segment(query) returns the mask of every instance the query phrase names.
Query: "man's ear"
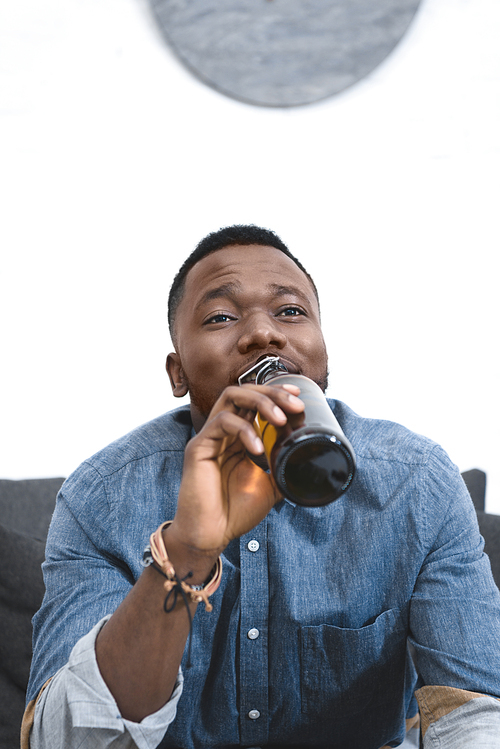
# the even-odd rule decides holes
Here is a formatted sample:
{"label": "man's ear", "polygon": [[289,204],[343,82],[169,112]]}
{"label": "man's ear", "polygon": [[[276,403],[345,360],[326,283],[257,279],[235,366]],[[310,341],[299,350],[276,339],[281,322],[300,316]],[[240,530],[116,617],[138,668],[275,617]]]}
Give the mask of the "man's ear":
{"label": "man's ear", "polygon": [[181,363],[179,355],[175,352],[168,354],[166,362],[166,368],[171,384],[173,395],[176,397],[182,397],[188,393],[188,386]]}

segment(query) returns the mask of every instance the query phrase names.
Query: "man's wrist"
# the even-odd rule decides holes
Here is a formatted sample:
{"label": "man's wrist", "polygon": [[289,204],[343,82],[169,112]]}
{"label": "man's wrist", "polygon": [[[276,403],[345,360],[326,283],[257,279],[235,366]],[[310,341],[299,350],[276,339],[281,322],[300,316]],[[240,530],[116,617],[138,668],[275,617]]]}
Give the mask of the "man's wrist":
{"label": "man's wrist", "polygon": [[189,575],[189,585],[195,586],[204,585],[210,575],[220,556],[217,550],[205,551],[201,551],[183,540],[177,533],[172,521],[172,524],[162,530],[161,536],[165,550],[178,578],[182,579]]}

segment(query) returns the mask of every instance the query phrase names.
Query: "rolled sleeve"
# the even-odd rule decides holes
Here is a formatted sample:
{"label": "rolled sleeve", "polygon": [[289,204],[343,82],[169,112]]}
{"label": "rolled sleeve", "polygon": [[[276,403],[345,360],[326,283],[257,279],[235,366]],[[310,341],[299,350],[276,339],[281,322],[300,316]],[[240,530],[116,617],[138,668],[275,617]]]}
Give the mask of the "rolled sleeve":
{"label": "rolled sleeve", "polygon": [[500,745],[500,702],[488,696],[477,696],[431,724],[425,734],[423,742],[424,749],[497,749]]}
{"label": "rolled sleeve", "polygon": [[105,617],[85,636],[73,648],[67,664],[59,670],[44,690],[36,705],[30,740],[30,749],[51,749],[55,746],[63,746],[67,749],[134,749],[153,749],[157,747],[175,716],[178,702],[182,691],[183,678],[180,670],[175,688],[170,700],[159,710],[137,723],[124,719],[120,714],[116,703],[100,674],[95,655],[95,639],[109,617]]}

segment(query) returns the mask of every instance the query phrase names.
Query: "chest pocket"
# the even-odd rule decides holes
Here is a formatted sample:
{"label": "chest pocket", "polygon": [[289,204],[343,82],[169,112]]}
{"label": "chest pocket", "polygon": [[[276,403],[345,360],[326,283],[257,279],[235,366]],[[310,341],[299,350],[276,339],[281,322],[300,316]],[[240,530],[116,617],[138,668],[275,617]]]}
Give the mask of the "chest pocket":
{"label": "chest pocket", "polygon": [[338,724],[344,716],[365,712],[373,713],[382,707],[386,714],[391,701],[393,710],[399,712],[403,705],[406,647],[406,629],[398,610],[386,610],[372,624],[356,629],[340,628],[332,625],[306,626],[300,629],[301,689],[302,712],[314,718],[329,716],[332,725]]}

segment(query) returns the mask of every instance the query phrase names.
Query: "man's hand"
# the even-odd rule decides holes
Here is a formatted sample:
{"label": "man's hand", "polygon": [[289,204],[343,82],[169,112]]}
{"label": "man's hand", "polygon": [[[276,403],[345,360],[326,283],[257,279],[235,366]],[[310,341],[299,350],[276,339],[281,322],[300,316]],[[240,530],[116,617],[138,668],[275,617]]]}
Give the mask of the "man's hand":
{"label": "man's hand", "polygon": [[303,412],[304,404],[297,396],[300,392],[294,385],[257,385],[233,386],[226,388],[213,408],[203,428],[188,444],[185,451],[185,460],[176,516],[165,536],[167,547],[172,543],[182,545],[185,552],[218,557],[231,540],[246,533],[260,522],[281,497],[272,477],[253,462],[248,454],[261,455],[264,450],[262,442],[252,427],[256,412],[273,425],[279,427],[286,423],[287,414]]}

